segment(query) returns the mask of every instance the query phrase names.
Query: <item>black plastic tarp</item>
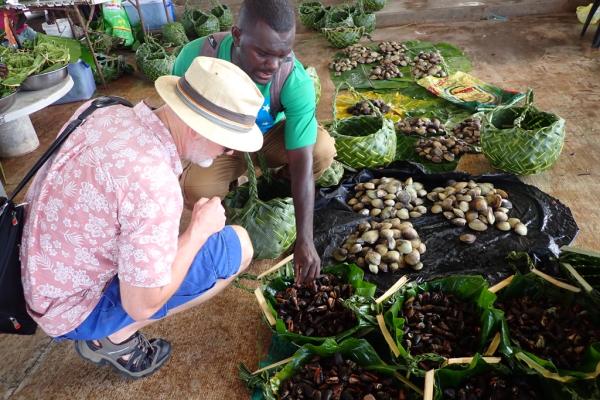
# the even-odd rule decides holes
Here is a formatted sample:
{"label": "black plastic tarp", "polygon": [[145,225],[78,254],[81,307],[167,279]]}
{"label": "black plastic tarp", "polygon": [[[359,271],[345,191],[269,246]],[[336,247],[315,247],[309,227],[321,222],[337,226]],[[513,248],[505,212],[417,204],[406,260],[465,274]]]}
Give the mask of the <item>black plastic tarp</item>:
{"label": "black plastic tarp", "polygon": [[[560,246],[571,244],[578,232],[578,227],[569,208],[556,199],[533,186],[523,183],[516,176],[505,174],[492,174],[473,176],[458,172],[426,174],[415,164],[398,162],[385,169],[373,170],[362,170],[342,181],[341,186],[319,190],[315,205],[315,244],[325,266],[335,262],[331,256],[334,249],[339,247],[360,222],[371,219],[355,213],[345,204],[352,194],[354,184],[375,178],[391,177],[403,180],[409,177],[423,184],[428,191],[439,186],[445,187],[449,180],[464,181],[489,182],[506,191],[513,206],[509,216],[519,218],[528,228],[528,236],[520,236],[511,231],[505,232],[492,228],[484,232],[474,232],[465,227],[455,227],[442,215],[429,213],[417,219],[410,219],[428,250],[420,257],[425,267],[418,273],[407,267],[395,273],[381,273],[374,275],[367,271],[365,279],[378,284],[379,289],[384,290],[391,285],[403,274],[408,274],[411,279],[431,279],[452,274],[481,274],[493,282],[514,271],[505,258],[510,251],[525,251],[535,258],[550,254],[558,255]],[[477,237],[476,242],[470,245],[461,242],[458,237],[464,233],[474,233]],[[427,199],[425,205],[431,207],[431,202]]]}

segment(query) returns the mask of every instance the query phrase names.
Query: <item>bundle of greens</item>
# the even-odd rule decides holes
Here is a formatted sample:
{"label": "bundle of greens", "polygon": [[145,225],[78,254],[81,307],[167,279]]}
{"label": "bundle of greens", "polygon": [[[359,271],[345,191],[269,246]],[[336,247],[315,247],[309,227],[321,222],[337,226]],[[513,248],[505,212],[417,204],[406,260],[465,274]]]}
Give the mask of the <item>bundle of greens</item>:
{"label": "bundle of greens", "polygon": [[8,75],[0,81],[2,97],[15,91],[27,77],[32,75],[50,72],[61,68],[67,65],[70,59],[69,51],[66,47],[49,42],[37,43],[31,50],[15,50],[3,48],[0,53],[0,59],[8,67]]}

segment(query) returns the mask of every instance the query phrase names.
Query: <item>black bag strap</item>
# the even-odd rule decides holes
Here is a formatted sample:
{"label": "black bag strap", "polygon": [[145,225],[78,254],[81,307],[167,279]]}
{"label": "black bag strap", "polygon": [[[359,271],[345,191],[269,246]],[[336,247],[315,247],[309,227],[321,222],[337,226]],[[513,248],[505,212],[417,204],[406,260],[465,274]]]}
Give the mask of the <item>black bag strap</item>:
{"label": "black bag strap", "polygon": [[58,137],[35,164],[18,185],[7,201],[12,202],[16,196],[27,184],[43,165],[64,142],[73,131],[79,126],[97,109],[114,105],[123,105],[129,107],[134,107],[131,103],[125,99],[115,96],[102,96],[93,100],[89,107],[79,114],[78,117],[71,121]]}

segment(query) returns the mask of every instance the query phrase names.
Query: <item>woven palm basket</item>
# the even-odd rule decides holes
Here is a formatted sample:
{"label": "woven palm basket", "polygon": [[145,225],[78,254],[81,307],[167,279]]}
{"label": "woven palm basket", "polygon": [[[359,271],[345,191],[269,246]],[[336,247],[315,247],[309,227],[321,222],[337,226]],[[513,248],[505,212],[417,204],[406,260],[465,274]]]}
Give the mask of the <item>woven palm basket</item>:
{"label": "woven palm basket", "polygon": [[333,160],[331,166],[317,179],[315,183],[320,187],[329,187],[338,185],[343,176],[344,172],[343,164],[336,160]]}
{"label": "woven palm basket", "polygon": [[338,27],[336,28],[323,28],[322,31],[327,40],[333,47],[340,48],[344,48],[359,42],[365,32],[365,27]]}
{"label": "woven palm basket", "polygon": [[315,28],[315,23],[320,14],[322,13],[321,18],[325,14],[323,13],[324,7],[320,2],[316,1],[305,1],[300,4],[298,8],[298,13],[300,21],[307,27],[313,29]]}
{"label": "woven palm basket", "polygon": [[277,182],[261,176],[260,185],[257,179],[254,166],[249,155],[245,152],[245,158],[248,165],[248,183],[237,188],[228,194],[223,201],[226,211],[227,223],[242,225],[248,232],[253,245],[255,259],[273,259],[279,257],[296,241],[296,227],[293,200],[289,197],[276,197],[277,188],[282,186]]}
{"label": "woven palm basket", "polygon": [[527,175],[539,173],[549,169],[558,159],[563,148],[565,137],[565,120],[554,114],[540,111],[533,106],[533,95],[531,91],[527,97],[527,103],[525,107],[510,106],[498,107],[485,116],[482,126],[481,145],[483,154],[487,157],[495,168],[519,175]]}
{"label": "woven palm basket", "polygon": [[325,23],[324,28],[349,27],[354,27],[352,15],[345,7],[333,7],[326,12],[325,17]]}
{"label": "woven palm basket", "polygon": [[331,134],[336,141],[337,159],[344,164],[353,168],[368,168],[387,165],[393,161],[395,155],[397,142],[394,128],[393,121],[379,116],[359,116],[335,121]]}
{"label": "woven palm basket", "polygon": [[367,12],[373,13],[374,12],[379,11],[384,8],[386,4],[386,0],[362,0],[364,11]]}
{"label": "woven palm basket", "polygon": [[376,24],[376,15],[373,13],[357,13],[353,15],[354,26],[361,27],[365,28],[365,33],[371,33],[375,30]]}
{"label": "woven palm basket", "polygon": [[219,23],[219,27],[220,31],[228,31],[232,27],[233,23],[233,15],[231,9],[227,5],[223,4],[219,4],[212,8],[210,13],[217,17]]}
{"label": "woven palm basket", "polygon": [[194,29],[196,33],[199,37],[203,37],[220,31],[220,26],[219,19],[214,15],[210,13],[200,12],[194,15],[197,17],[194,22]]}

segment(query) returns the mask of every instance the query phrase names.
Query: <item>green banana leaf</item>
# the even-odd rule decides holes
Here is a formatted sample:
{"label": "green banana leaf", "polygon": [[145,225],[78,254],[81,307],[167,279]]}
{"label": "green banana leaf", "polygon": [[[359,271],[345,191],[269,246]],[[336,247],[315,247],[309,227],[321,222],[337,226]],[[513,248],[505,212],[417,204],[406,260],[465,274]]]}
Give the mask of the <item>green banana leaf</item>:
{"label": "green banana leaf", "polygon": [[[332,339],[327,339],[321,345],[306,344],[299,349],[285,366],[276,372],[265,373],[258,377],[251,375],[245,367],[240,367],[240,377],[250,389],[259,389],[260,393],[252,397],[254,399],[276,400],[278,397],[278,392],[280,387],[283,382],[291,378],[302,366],[309,362],[316,355],[326,358],[333,356],[337,353],[341,353],[344,357],[352,360],[362,367],[369,370],[389,376],[396,376],[400,370],[399,366],[385,364],[370,344],[365,339],[350,338],[338,343]],[[410,392],[409,392],[409,399],[418,398]],[[403,384],[399,381],[399,385]]]}
{"label": "green banana leaf", "polygon": [[[481,334],[477,350],[481,351],[498,327],[501,317],[501,313],[493,308],[493,304],[496,298],[494,294],[488,291],[488,283],[482,276],[476,276],[457,275],[423,283],[411,283],[400,290],[393,298],[393,302],[384,315],[385,322],[400,352],[400,356],[405,360],[410,370],[420,377],[425,373],[418,364],[422,361],[442,362],[444,357],[430,353],[413,356],[403,347],[404,328],[405,320],[402,316],[401,311],[405,300],[427,291],[438,290],[451,294],[462,300],[476,303],[481,313]],[[463,356],[471,356],[470,353]]]}
{"label": "green banana leaf", "polygon": [[[419,86],[413,78],[411,72],[411,66],[399,68],[404,77],[387,80],[369,80],[370,70],[377,64],[362,64],[352,70],[344,72],[337,77],[331,72],[331,78],[335,86],[347,83],[356,89],[373,89],[380,90],[391,89],[400,90],[404,89],[413,90],[425,89]],[[421,41],[409,41],[404,43],[407,46],[409,54],[414,57],[421,51],[432,51],[439,50],[444,59],[446,72],[450,74],[458,71],[469,72],[472,68],[471,62],[467,56],[458,48],[448,43],[439,43],[435,44],[431,42]],[[377,45],[374,44],[370,46],[373,50],[378,50]]]}
{"label": "green banana leaf", "polygon": [[[568,370],[558,369],[551,361],[543,359],[518,347],[511,341],[509,328],[503,312],[501,312],[501,341],[499,349],[504,355],[520,362],[522,366],[547,378],[563,382],[570,382],[582,379],[596,379],[600,373],[600,342],[594,343],[586,349],[584,359],[580,368],[576,370]],[[503,289],[498,295],[498,301],[504,301],[516,297],[526,295],[536,298],[555,298],[563,305],[578,303],[590,310],[595,310],[594,305],[586,295],[565,291],[551,284],[534,274],[530,273],[524,275],[516,274],[510,285]],[[596,312],[590,314],[596,323],[600,323],[600,315]]]}
{"label": "green banana leaf", "polygon": [[275,307],[276,304],[275,295],[278,291],[282,291],[294,284],[294,278],[293,273],[289,273],[286,277],[282,274],[266,281],[262,288],[264,294],[269,308],[272,313],[276,318],[275,332],[279,336],[297,344],[312,343],[320,343],[327,339],[333,339],[340,340],[350,336],[354,336],[361,335],[372,329],[376,324],[371,311],[371,303],[377,287],[374,284],[364,281],[364,270],[353,264],[342,264],[325,268],[321,272],[332,274],[341,278],[343,281],[351,284],[355,290],[354,296],[346,300],[344,304],[355,313],[358,321],[356,326],[334,337],[312,337],[290,332],[287,329],[285,323],[277,314]]}

